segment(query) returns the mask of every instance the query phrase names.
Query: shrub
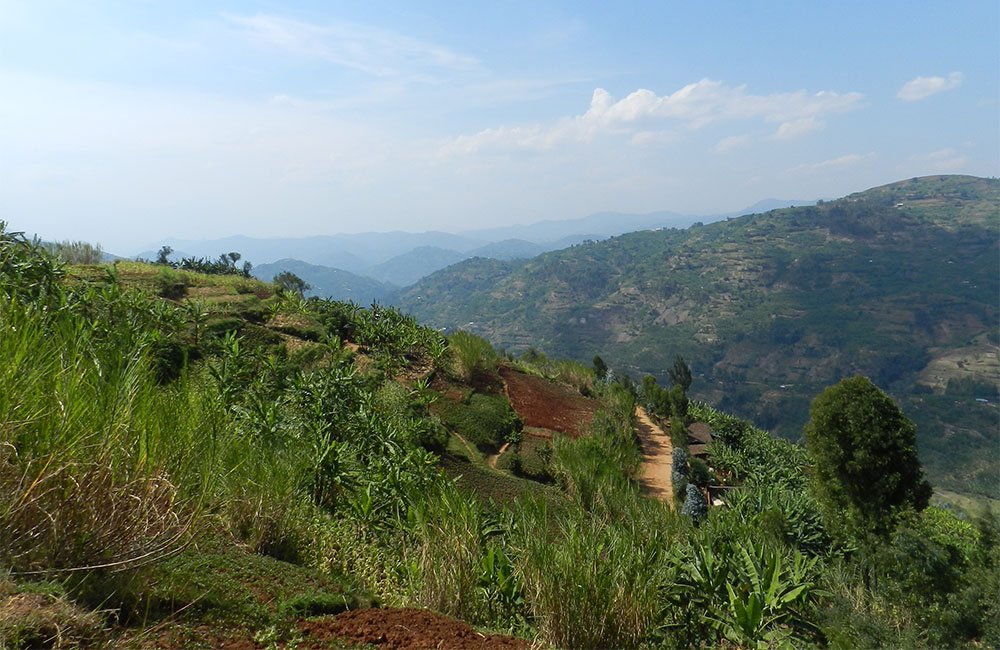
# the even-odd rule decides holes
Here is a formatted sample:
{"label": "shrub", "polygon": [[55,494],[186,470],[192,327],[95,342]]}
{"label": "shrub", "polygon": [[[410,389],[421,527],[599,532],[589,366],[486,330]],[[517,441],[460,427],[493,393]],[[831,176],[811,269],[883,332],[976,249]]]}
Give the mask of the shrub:
{"label": "shrub", "polygon": [[180,300],[186,293],[188,284],[182,274],[168,267],[161,267],[154,279],[154,286],[157,294],[161,297],[173,300]]}
{"label": "shrub", "polygon": [[682,509],[682,514],[690,518],[695,525],[699,525],[704,520],[708,513],[708,505],[704,494],[701,488],[692,484],[688,484],[686,488],[686,497]]}
{"label": "shrub", "polygon": [[707,487],[712,481],[712,474],[706,462],[700,458],[694,458],[691,462],[690,475],[689,479],[692,484],[702,487]]}
{"label": "shrub", "polygon": [[670,421],[670,432],[671,442],[674,448],[678,448],[687,450],[689,445],[687,428],[682,418],[678,416],[673,416]]}
{"label": "shrub", "polygon": [[61,241],[63,242],[48,243],[44,245],[48,251],[62,262],[68,264],[93,265],[103,263],[103,252],[100,244],[95,245],[82,241]]}

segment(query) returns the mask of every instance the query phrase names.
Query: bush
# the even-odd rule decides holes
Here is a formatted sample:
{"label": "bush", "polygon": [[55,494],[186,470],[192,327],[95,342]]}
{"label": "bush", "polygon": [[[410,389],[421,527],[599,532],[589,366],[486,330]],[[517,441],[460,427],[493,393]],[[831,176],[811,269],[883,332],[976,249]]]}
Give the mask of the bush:
{"label": "bush", "polygon": [[690,518],[695,525],[699,525],[706,517],[708,513],[708,504],[702,489],[695,485],[689,484],[686,488],[686,496],[682,510],[682,514]]}
{"label": "bush", "polygon": [[173,300],[180,300],[186,293],[188,285],[182,274],[168,267],[161,267],[154,279],[154,284],[157,294],[161,297]]}
{"label": "bush", "polygon": [[680,448],[686,451],[689,445],[687,428],[682,418],[677,416],[673,416],[670,421],[670,431],[671,443],[675,449]]}
{"label": "bush", "polygon": [[691,462],[690,474],[689,479],[691,483],[700,487],[707,487],[712,481],[712,473],[705,461],[700,458],[694,458]]}

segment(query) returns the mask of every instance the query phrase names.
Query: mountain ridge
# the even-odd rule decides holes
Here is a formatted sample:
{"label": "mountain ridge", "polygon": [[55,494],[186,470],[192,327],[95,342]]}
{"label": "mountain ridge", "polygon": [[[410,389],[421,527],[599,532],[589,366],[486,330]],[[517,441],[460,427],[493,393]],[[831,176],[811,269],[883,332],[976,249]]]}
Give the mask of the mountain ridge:
{"label": "mountain ridge", "polygon": [[[650,373],[663,379],[674,354],[684,354],[701,377],[698,396],[793,438],[799,436],[809,400],[819,388],[849,374],[865,374],[910,402],[923,415],[924,444],[939,483],[953,463],[947,456],[962,455],[975,470],[947,482],[951,488],[973,483],[982,493],[997,494],[996,464],[977,462],[974,451],[997,436],[982,428],[996,413],[980,403],[947,404],[941,387],[948,379],[927,382],[928,368],[952,353],[996,358],[996,340],[985,336],[997,321],[997,240],[1000,181],[959,176],[932,176],[889,184],[809,207],[781,209],[682,230],[637,232],[542,255],[517,266],[472,262],[441,271],[398,293],[396,304],[433,326],[463,327],[515,352],[535,345],[548,353],[585,360],[596,354],[634,374]],[[996,388],[996,378],[983,373],[968,376],[952,375]]]}

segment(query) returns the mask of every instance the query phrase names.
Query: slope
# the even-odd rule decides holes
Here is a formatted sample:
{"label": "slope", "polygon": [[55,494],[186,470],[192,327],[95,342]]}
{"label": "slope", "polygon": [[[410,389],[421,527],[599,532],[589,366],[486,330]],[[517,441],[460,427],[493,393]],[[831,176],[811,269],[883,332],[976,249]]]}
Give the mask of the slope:
{"label": "slope", "polygon": [[292,272],[312,286],[307,295],[346,301],[349,300],[361,305],[367,305],[384,299],[395,287],[378,281],[369,277],[361,276],[340,269],[311,264],[296,259],[283,259],[276,262],[255,266],[250,273],[255,277],[268,282],[276,275],[285,271]]}
{"label": "slope", "polygon": [[[687,358],[696,372],[695,396],[752,419],[788,437],[798,439],[811,397],[843,376],[863,373],[891,391],[920,426],[924,460],[935,483],[957,490],[998,495],[996,459],[982,452],[998,445],[996,406],[979,402],[996,394],[997,374],[940,362],[943,357],[997,358],[997,263],[1000,181],[962,176],[937,176],[904,181],[809,207],[783,209],[684,230],[641,231],[544,255],[523,264],[466,263],[431,276],[399,295],[398,305],[435,326],[464,326],[506,348],[519,349],[532,345],[554,354],[586,360],[596,352],[633,374],[650,373],[664,379],[665,369],[678,352]],[[972,388],[963,395],[947,393],[949,367]],[[928,366],[938,370],[935,381],[924,380]]]}

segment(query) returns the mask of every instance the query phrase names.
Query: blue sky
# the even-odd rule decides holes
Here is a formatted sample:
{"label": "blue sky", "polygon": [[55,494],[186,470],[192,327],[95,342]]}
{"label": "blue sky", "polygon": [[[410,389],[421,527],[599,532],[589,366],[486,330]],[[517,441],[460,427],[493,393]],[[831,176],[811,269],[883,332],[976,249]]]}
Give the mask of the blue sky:
{"label": "blue sky", "polygon": [[702,214],[740,209],[763,198],[829,198],[919,174],[956,173],[996,176],[1000,163],[1000,3],[986,2],[561,2],[369,2],[0,0],[0,220],[50,239],[87,239],[115,252],[132,253],[163,237],[290,236],[383,230],[463,229],[576,217],[603,210],[638,212],[665,210]]}

